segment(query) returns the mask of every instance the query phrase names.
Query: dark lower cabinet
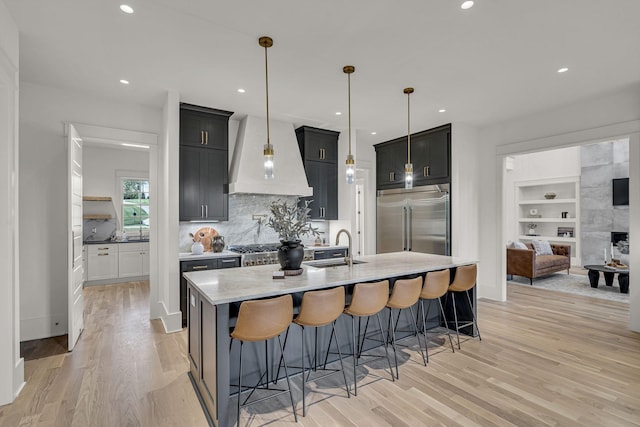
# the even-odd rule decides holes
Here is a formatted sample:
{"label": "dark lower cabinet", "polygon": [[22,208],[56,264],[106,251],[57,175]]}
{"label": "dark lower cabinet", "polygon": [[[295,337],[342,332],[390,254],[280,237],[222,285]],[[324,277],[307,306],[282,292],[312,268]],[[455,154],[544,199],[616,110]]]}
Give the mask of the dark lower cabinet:
{"label": "dark lower cabinet", "polygon": [[[439,127],[416,133],[411,135],[411,162],[413,166],[414,186],[446,183],[450,182],[451,134],[451,125],[447,124]],[[404,171],[408,156],[407,143],[407,136],[375,145],[376,155],[376,183],[379,190],[404,187]]]}
{"label": "dark lower cabinet", "polygon": [[205,220],[228,220],[228,151],[224,150],[201,148],[197,147],[180,146],[180,221]]}
{"label": "dark lower cabinet", "polygon": [[184,311],[183,312],[183,326],[187,326],[184,323],[184,319],[188,316],[190,328],[188,335],[188,353],[191,366],[191,371],[194,372],[194,376],[200,377],[201,373],[200,340],[199,340],[201,320],[200,313],[200,295],[191,288],[185,286],[184,290],[186,298],[189,302]]}
{"label": "dark lower cabinet", "polygon": [[337,258],[342,258],[346,257],[348,250],[346,249],[328,249],[324,250],[314,250],[314,260],[328,259]]}
{"label": "dark lower cabinet", "polygon": [[180,263],[180,272],[181,276],[180,281],[180,306],[182,314],[182,326],[186,328],[187,324],[188,308],[191,302],[187,300],[190,298],[187,291],[187,283],[186,278],[182,277],[182,273],[186,272],[227,268],[231,268],[240,267],[240,256],[234,257],[212,258],[207,259],[182,261]]}

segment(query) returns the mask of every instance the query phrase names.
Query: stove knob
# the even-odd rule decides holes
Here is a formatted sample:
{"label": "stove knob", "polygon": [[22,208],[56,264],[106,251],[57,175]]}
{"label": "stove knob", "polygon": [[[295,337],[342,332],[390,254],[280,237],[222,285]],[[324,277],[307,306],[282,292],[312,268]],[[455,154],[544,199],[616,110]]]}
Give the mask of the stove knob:
{"label": "stove knob", "polygon": [[253,260],[249,261],[250,264],[248,265],[253,266],[255,265],[255,261]]}
{"label": "stove knob", "polygon": [[256,262],[257,265],[261,265],[263,264],[263,260],[261,259],[257,259]]}

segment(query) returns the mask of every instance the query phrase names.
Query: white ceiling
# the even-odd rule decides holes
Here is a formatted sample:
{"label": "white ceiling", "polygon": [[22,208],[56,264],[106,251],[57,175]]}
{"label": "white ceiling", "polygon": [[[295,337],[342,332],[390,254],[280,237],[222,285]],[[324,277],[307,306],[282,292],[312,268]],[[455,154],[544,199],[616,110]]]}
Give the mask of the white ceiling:
{"label": "white ceiling", "polygon": [[[182,101],[264,117],[264,49],[257,44],[258,36],[270,35],[275,43],[269,51],[270,105],[273,118],[332,129],[345,129],[347,121],[347,83],[341,67],[348,64],[357,67],[352,79],[352,125],[359,129],[359,137],[374,143],[406,134],[406,95],[401,91],[408,85],[417,89],[411,99],[413,132],[453,121],[482,126],[568,104],[640,82],[640,0],[477,0],[473,9],[460,10],[461,0],[328,0],[226,1],[206,0],[4,0],[21,32],[21,81],[63,88],[131,103],[161,106],[167,89],[180,91]],[[121,2],[132,5],[136,13],[127,16],[118,9]],[[567,74],[556,73],[561,66],[569,67]],[[118,83],[123,78],[132,81],[128,87]],[[241,87],[247,90],[243,95],[236,91]]]}

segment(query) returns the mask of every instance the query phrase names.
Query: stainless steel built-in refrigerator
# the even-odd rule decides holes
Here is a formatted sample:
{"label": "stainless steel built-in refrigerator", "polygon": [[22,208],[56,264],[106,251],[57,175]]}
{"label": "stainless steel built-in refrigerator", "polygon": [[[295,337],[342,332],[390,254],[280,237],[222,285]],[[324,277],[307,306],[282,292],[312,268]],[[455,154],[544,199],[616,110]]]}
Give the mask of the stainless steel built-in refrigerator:
{"label": "stainless steel built-in refrigerator", "polygon": [[377,253],[408,251],[446,255],[451,255],[450,238],[450,205],[449,184],[416,187],[410,190],[401,189],[381,190],[377,191]]}

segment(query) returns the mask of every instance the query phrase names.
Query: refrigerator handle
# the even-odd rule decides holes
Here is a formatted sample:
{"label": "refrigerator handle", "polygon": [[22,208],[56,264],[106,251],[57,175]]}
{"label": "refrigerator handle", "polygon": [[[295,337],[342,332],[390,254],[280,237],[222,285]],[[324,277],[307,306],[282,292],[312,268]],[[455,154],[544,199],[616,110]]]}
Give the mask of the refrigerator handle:
{"label": "refrigerator handle", "polygon": [[407,208],[408,214],[407,221],[408,227],[407,225],[408,230],[407,234],[408,246],[408,250],[411,251],[412,249],[412,207],[410,206],[408,207]]}
{"label": "refrigerator handle", "polygon": [[402,230],[402,237],[403,251],[407,251],[407,234],[406,230],[407,226],[407,207],[403,205],[403,209]]}

